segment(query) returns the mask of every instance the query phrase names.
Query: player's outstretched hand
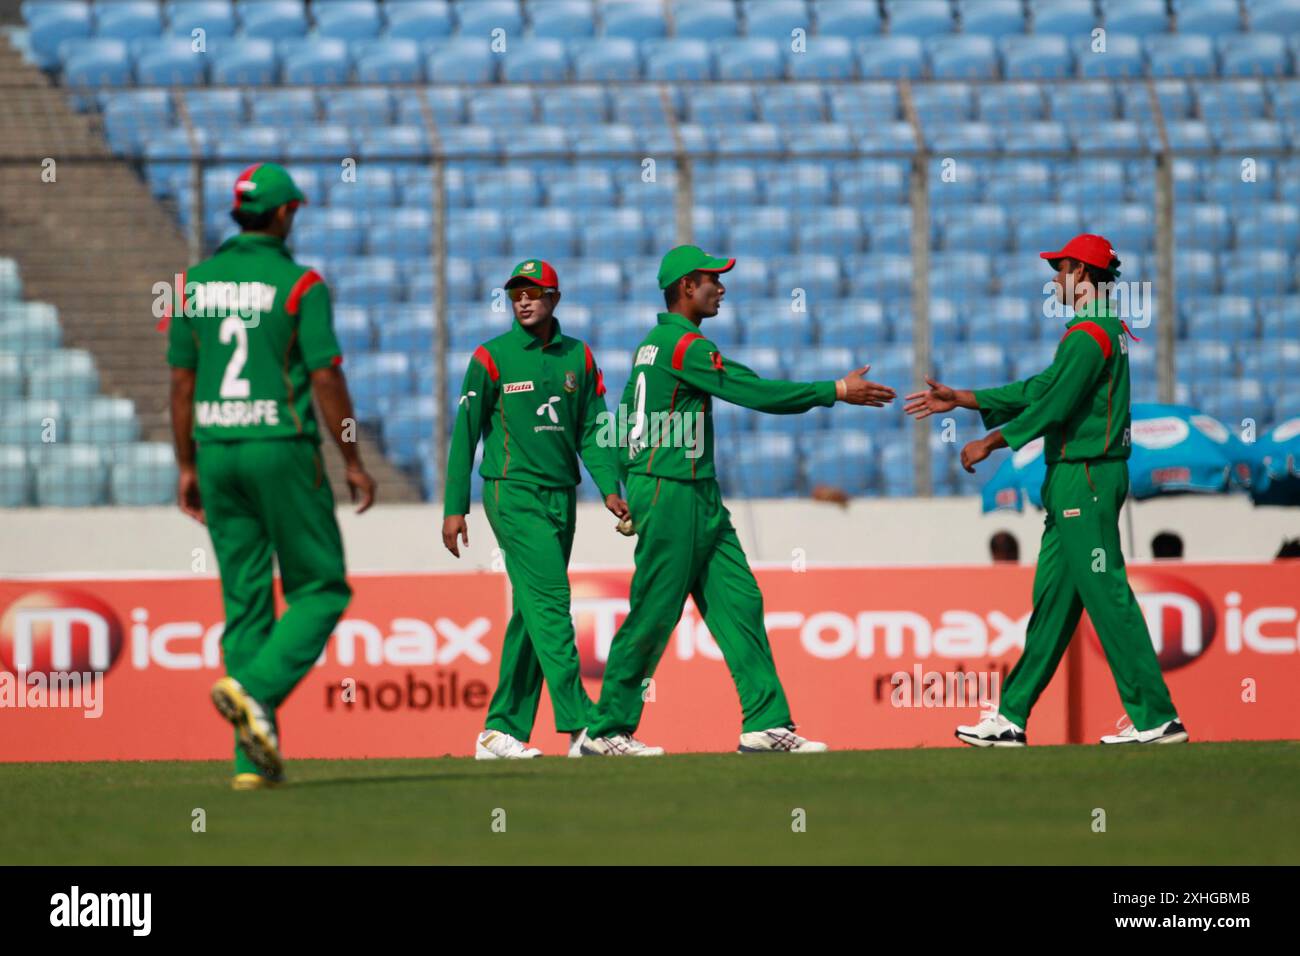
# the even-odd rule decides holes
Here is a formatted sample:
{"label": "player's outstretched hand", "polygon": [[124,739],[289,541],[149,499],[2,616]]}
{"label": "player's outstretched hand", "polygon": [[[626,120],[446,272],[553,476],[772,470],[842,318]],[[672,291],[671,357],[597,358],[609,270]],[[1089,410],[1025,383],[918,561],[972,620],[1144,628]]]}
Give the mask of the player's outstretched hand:
{"label": "player's outstretched hand", "polygon": [[352,502],[359,504],[355,513],[363,513],[370,508],[374,501],[376,495],[377,485],[375,481],[360,464],[347,466],[345,477],[350,490]]}
{"label": "player's outstretched hand", "polygon": [[443,542],[448,551],[459,559],[460,555],[457,540],[459,536],[467,548],[469,543],[466,519],[464,515],[452,515],[445,517],[442,532]]}
{"label": "player's outstretched hand", "polygon": [[605,497],[604,502],[608,510],[614,515],[621,520],[627,518],[629,514],[628,506],[625,500],[614,493]]}
{"label": "player's outstretched hand", "polygon": [[955,390],[927,376],[925,380],[930,387],[928,390],[915,392],[906,396],[907,403],[904,407],[904,411],[919,421],[933,414],[941,414],[957,407],[958,402]]}
{"label": "player's outstretched hand", "polygon": [[877,407],[882,407],[892,401],[896,396],[895,391],[890,387],[866,380],[863,376],[870,369],[869,365],[850,372],[840,380],[844,387],[840,400],[853,405]]}
{"label": "player's outstretched hand", "polygon": [[980,438],[967,443],[961,451],[960,460],[963,467],[968,473],[974,473],[976,464],[987,459],[992,449],[987,438]]}
{"label": "player's outstretched hand", "polygon": [[180,469],[178,484],[177,500],[179,508],[185,514],[193,518],[202,524],[206,524],[205,516],[201,499],[196,469],[191,465]]}

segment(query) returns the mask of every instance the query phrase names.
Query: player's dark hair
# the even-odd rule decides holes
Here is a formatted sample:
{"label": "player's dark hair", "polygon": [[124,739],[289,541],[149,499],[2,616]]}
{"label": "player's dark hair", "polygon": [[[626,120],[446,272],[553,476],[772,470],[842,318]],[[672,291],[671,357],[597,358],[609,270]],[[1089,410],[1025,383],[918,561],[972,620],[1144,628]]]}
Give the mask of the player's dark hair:
{"label": "player's dark hair", "polygon": [[989,544],[990,555],[994,562],[1019,562],[1019,547],[1017,539],[1009,532],[1004,530],[996,532],[990,539]]}
{"label": "player's dark hair", "polygon": [[667,308],[671,309],[676,305],[680,298],[681,294],[681,284],[683,280],[688,279],[698,283],[702,279],[702,274],[698,269],[683,276],[664,290],[664,297]]}
{"label": "player's dark hair", "polygon": [[274,219],[277,210],[273,209],[260,213],[253,213],[245,210],[233,209],[230,214],[232,219],[245,231],[261,231],[266,229]]}
{"label": "player's dark hair", "polygon": [[1115,278],[1112,270],[1099,267],[1076,260],[1069,260],[1075,268],[1082,265],[1087,281],[1096,287],[1100,288],[1102,284],[1113,285]]}
{"label": "player's dark hair", "polygon": [[1154,558],[1162,559],[1173,559],[1182,558],[1184,549],[1183,542],[1180,536],[1173,532],[1163,531],[1153,537],[1151,545]]}

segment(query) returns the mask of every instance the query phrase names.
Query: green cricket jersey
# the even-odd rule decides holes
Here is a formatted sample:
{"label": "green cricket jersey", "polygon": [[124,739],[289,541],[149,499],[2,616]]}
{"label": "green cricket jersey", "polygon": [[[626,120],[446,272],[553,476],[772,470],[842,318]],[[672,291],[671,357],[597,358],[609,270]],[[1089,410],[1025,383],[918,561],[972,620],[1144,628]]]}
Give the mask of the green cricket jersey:
{"label": "green cricket jersey", "polygon": [[463,515],[469,512],[471,475],[475,451],[481,436],[485,446],[480,473],[484,479],[516,480],[541,487],[573,487],[580,483],[577,459],[579,455],[602,496],[619,493],[617,458],[611,429],[602,429],[605,407],[603,378],[588,345],[562,333],[557,319],[550,342],[544,345],[515,321],[510,330],[479,346],[471,358],[464,379],[448,459],[444,515]]}
{"label": "green cricket jersey", "polygon": [[837,401],[835,381],[805,383],[763,378],[744,365],[724,358],[717,346],[702,335],[698,326],[676,313],[659,313],[658,322],[635,351],[632,374],[623,395],[618,420],[628,422],[620,440],[621,460],[626,471],[682,480],[715,479],[711,396],[763,412],[787,414],[804,412],[814,406],[831,406]]}
{"label": "green cricket jersey", "polygon": [[1011,448],[1018,449],[1036,437],[1044,436],[1046,463],[1100,459],[1127,459],[1130,455],[1130,388],[1127,330],[1108,302],[1093,302],[1078,311],[1058,345],[1053,362],[1046,370],[1021,382],[973,392],[986,428],[1002,427],[1002,434]]}
{"label": "green cricket jersey", "polygon": [[245,233],[226,240],[212,257],[187,270],[170,321],[167,361],[171,366],[196,370],[194,437],[198,442],[307,436],[318,440],[308,373],[341,361],[341,352],[332,326],[331,299],[320,274],[294,262],[282,239],[263,234]]}

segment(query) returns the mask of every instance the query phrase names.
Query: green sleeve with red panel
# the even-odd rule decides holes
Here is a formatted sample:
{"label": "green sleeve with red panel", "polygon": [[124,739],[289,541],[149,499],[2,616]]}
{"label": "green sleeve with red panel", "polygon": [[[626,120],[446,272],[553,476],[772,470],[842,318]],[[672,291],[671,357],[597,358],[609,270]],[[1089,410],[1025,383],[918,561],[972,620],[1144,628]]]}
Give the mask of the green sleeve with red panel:
{"label": "green sleeve with red panel", "polygon": [[620,494],[620,464],[616,443],[609,440],[610,432],[604,427],[608,416],[603,377],[589,346],[584,345],[586,374],[584,378],[579,454],[592,480],[596,485],[602,497]]}
{"label": "green sleeve with red panel", "polygon": [[836,398],[835,381],[801,382],[763,378],[741,363],[725,358],[715,344],[702,336],[685,333],[675,346],[671,366],[673,375],[691,386],[729,402],[766,413],[793,414],[805,412],[813,407],[834,405]]}
{"label": "green sleeve with red panel", "polygon": [[1080,409],[1083,401],[1094,388],[1110,354],[1086,329],[1080,327],[1081,334],[1067,334],[1059,345],[1052,365],[1044,374],[1050,377],[1016,418],[1002,428],[1002,435],[1012,449],[1018,449],[1030,441],[1051,431],[1062,431]]}
{"label": "green sleeve with red panel", "polygon": [[1056,367],[1055,363],[1045,370],[1029,378],[1002,386],[974,390],[974,396],[985,427],[991,429],[1008,423],[1024,411],[1054,380]]}
{"label": "green sleeve with red panel", "polygon": [[[444,516],[468,514],[470,507],[470,493],[472,472],[476,450],[484,430],[485,419],[490,417],[497,400],[498,381],[477,352],[469,363],[463,380],[456,418],[452,434],[446,475],[444,497]],[[480,346],[480,353],[487,351]]]}

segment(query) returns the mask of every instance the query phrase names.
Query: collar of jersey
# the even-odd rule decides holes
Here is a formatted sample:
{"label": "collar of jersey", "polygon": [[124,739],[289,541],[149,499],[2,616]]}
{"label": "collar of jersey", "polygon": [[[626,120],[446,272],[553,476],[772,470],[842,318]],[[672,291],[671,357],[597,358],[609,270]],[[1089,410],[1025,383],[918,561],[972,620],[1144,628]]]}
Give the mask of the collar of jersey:
{"label": "collar of jersey", "polygon": [[1115,313],[1109,300],[1099,300],[1095,299],[1074,313],[1074,317],[1065,327],[1070,328],[1079,322],[1096,318],[1115,318]]}
{"label": "collar of jersey", "polygon": [[[512,323],[510,334],[513,338],[514,343],[525,349],[535,348],[540,345],[540,339],[530,333],[520,325],[516,318]],[[561,325],[558,319],[553,317],[554,325],[552,337],[545,347],[549,348],[560,344],[562,333]]]}
{"label": "collar of jersey", "polygon": [[219,248],[218,252],[237,246],[243,247],[252,246],[262,246],[282,252],[286,250],[284,240],[266,233],[239,233],[225,240]]}
{"label": "collar of jersey", "polygon": [[679,314],[671,312],[662,312],[657,315],[658,323],[662,325],[669,325],[678,327],[688,331],[699,333],[701,328],[683,316]]}

